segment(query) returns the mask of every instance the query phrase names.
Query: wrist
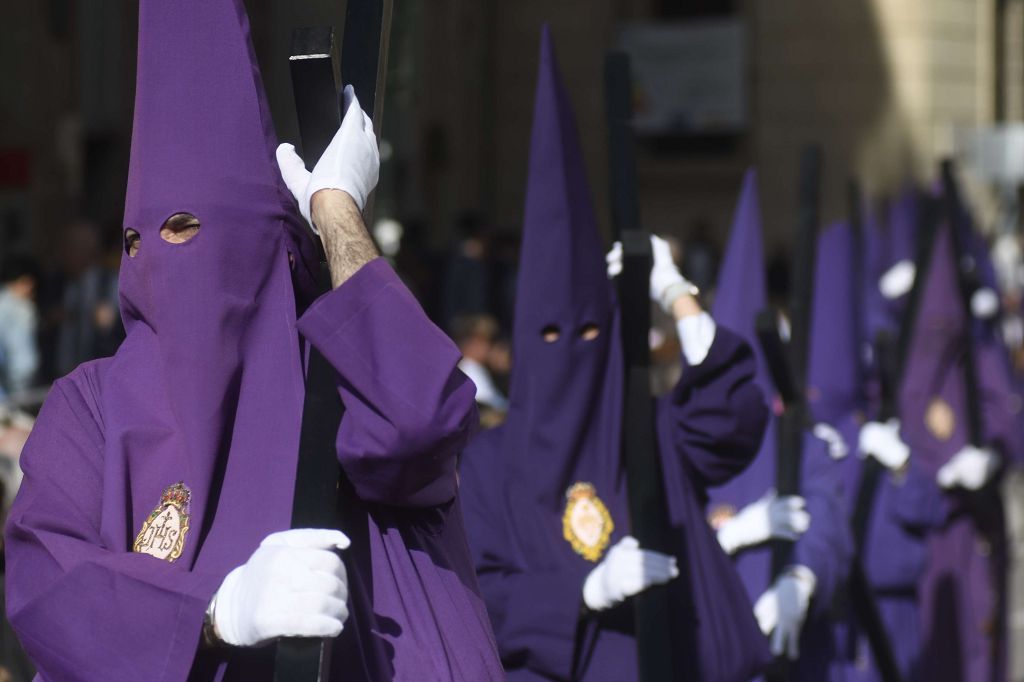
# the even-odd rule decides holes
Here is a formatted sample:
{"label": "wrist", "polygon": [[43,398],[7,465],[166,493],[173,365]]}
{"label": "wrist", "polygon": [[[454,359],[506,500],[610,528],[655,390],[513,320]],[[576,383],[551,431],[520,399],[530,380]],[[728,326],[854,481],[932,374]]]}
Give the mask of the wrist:
{"label": "wrist", "polygon": [[676,273],[672,282],[662,286],[656,300],[664,312],[674,315],[679,320],[679,315],[676,311],[677,304],[682,304],[684,314],[693,314],[688,312],[695,306],[697,312],[701,311],[696,299],[699,289]]}
{"label": "wrist", "polygon": [[354,212],[359,213],[359,209],[355,200],[348,192],[338,189],[326,188],[315,191],[310,200],[310,214],[312,222],[318,230],[331,224],[335,215]]}
{"label": "wrist", "polygon": [[808,597],[812,596],[816,590],[817,580],[816,576],[810,568],[804,565],[796,564],[787,567],[782,574],[795,579],[798,584],[802,585]]}
{"label": "wrist", "polygon": [[671,304],[670,310],[675,320],[679,321],[686,317],[700,314],[703,310],[696,296],[697,295],[696,288],[690,285],[684,293],[675,297]]}
{"label": "wrist", "polygon": [[217,627],[216,620],[216,614],[217,594],[215,594],[211,600],[204,614],[203,624],[201,632],[201,643],[204,648],[218,648],[226,645]]}

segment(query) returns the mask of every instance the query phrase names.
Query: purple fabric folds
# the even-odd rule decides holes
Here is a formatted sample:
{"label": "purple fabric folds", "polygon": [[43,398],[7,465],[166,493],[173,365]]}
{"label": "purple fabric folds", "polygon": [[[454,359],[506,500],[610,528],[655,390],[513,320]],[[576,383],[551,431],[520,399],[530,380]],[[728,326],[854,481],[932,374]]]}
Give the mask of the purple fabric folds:
{"label": "purple fabric folds", "polygon": [[[462,528],[455,464],[475,419],[472,384],[457,370],[458,350],[429,320],[386,262],[375,260],[308,307],[310,245],[274,162],[274,139],[241,0],[141,0],[135,123],[124,226],[142,234],[139,254],[122,260],[121,295],[127,338],[114,356],[84,365],[56,384],[24,452],[25,481],[7,525],[7,607],[11,621],[44,678],[66,680],[271,679],[273,648],[197,651],[204,610],[226,572],[246,561],[265,535],[289,528],[304,389],[300,334],[335,366],[346,411],[337,437],[339,460],[347,475],[346,524],[354,544],[345,554],[350,580],[350,618],[334,646],[334,679],[371,681],[436,679],[497,680],[503,677]],[[135,539],[169,503],[178,511],[179,556],[144,555]],[[165,219],[179,211],[194,214],[202,225],[197,235],[182,245],[167,243],[158,234]]]}

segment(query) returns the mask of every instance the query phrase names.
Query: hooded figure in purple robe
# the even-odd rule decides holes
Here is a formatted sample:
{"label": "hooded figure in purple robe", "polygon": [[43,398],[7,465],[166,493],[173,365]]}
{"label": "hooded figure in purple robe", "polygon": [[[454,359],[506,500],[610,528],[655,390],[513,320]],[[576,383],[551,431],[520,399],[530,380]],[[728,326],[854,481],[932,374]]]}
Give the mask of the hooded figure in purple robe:
{"label": "hooded figure in purple robe", "polygon": [[968,443],[968,399],[965,392],[964,368],[966,340],[971,334],[971,323],[961,298],[950,227],[946,224],[940,227],[924,277],[922,298],[913,326],[900,395],[903,438],[927,472],[948,492],[949,518],[930,541],[928,569],[920,585],[925,646],[921,657],[923,680],[996,680],[1004,663],[996,653],[994,636],[1002,626],[996,586],[996,559],[1003,530],[999,519],[980,512],[1004,457],[1013,450],[1017,427],[1012,398],[1005,391],[1005,377],[1001,376],[989,345],[975,343],[974,364],[983,443]]}
{"label": "hooded figure in purple robe", "polygon": [[[841,502],[840,441],[831,433],[804,435],[800,496],[776,496],[774,486],[778,444],[774,419],[754,461],[741,475],[710,492],[709,519],[725,549],[732,554],[764,633],[771,636],[773,653],[798,659],[794,672],[797,680],[828,680],[829,666],[836,653],[828,621],[834,595],[845,583],[853,547]],[[759,360],[758,380],[767,396],[776,395],[756,339],[755,318],[766,306],[763,248],[755,171],[747,173],[719,279],[714,308],[715,319],[737,330],[755,349]],[[795,540],[792,563],[779,577],[771,575],[771,550],[766,543],[773,539]]]}
{"label": "hooded figure in purple robe", "polygon": [[[299,202],[318,224],[329,253],[335,288],[314,301],[307,298],[316,257],[274,158],[275,141],[241,0],[141,0],[134,134],[125,215],[127,254],[122,260],[120,292],[127,337],[113,357],[87,363],[54,384],[22,457],[25,479],[7,524],[7,607],[10,620],[44,680],[270,679],[277,635],[333,635],[332,680],[498,680],[503,677],[463,534],[454,464],[475,418],[472,384],[457,371],[457,349],[427,318],[386,262],[375,256],[358,212],[376,181],[378,158],[372,132],[353,97],[340,130],[312,175],[323,199]],[[316,346],[337,371],[344,414],[337,437],[339,459],[346,476],[343,508],[351,543],[342,563],[331,550],[350,543],[338,530],[290,530],[304,388],[303,342]],[[282,157],[295,181],[297,158],[286,148]]]}
{"label": "hooded figure in purple robe", "polygon": [[[543,29],[514,326],[514,359],[508,416],[502,426],[476,436],[464,455],[460,469],[468,535],[500,650],[510,680],[633,680],[639,672],[630,597],[654,583],[677,579],[676,562],[686,562],[693,580],[698,623],[691,620],[699,660],[685,661],[692,680],[747,680],[767,655],[741,587],[704,521],[701,506],[705,487],[725,481],[744,467],[760,441],[767,410],[753,380],[755,360],[746,344],[702,313],[684,316],[679,323],[685,351],[683,377],[670,393],[657,401],[657,427],[671,526],[687,538],[688,556],[675,558],[644,550],[629,535],[626,473],[621,451],[624,369],[616,298],[608,276],[572,110],[559,75],[548,28]],[[655,240],[655,269],[682,283],[664,242]],[[714,588],[696,590],[696,581],[717,581]],[[644,564],[633,576],[628,560]],[[673,571],[660,573],[666,557]]]}
{"label": "hooded figure in purple robe", "polygon": [[[864,540],[861,561],[904,680],[919,680],[920,629],[917,584],[926,566],[928,533],[944,521],[946,510],[943,496],[933,477],[911,456],[908,446],[899,439],[899,420],[863,422],[866,414],[866,377],[859,360],[861,348],[855,298],[862,289],[855,270],[855,239],[849,225],[842,223],[831,226],[819,235],[808,376],[809,401],[816,429],[833,428],[847,454],[841,458],[846,518],[852,519],[866,456],[872,456],[886,468],[878,485]],[[857,680],[881,680],[866,637],[855,620],[849,601],[840,599],[846,617],[836,627],[838,655],[834,679]],[[869,305],[880,298],[868,299]]]}

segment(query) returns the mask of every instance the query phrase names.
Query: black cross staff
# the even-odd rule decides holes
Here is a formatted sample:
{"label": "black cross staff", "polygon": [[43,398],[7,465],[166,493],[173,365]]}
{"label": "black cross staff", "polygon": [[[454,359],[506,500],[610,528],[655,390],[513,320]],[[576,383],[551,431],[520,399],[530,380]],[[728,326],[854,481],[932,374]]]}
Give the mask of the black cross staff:
{"label": "black cross staff", "polygon": [[[783,401],[784,409],[778,420],[778,440],[776,474],[776,489],[779,496],[800,495],[804,432],[809,424],[805,393],[810,332],[810,319],[814,280],[820,203],[821,149],[812,143],[802,150],[800,160],[798,219],[791,270],[793,274],[789,315],[790,338],[787,344],[780,339],[775,313],[769,310],[761,313],[757,320],[757,333],[774,383]],[[793,541],[775,540],[772,544],[772,575],[777,578],[791,562]],[[790,662],[782,656],[766,674],[771,681],[791,679]]]}
{"label": "black cross staff", "polygon": [[680,529],[670,529],[655,427],[654,408],[649,374],[650,356],[648,337],[650,326],[649,278],[652,265],[650,233],[641,227],[632,131],[632,89],[629,58],[624,53],[607,54],[605,66],[606,101],[609,130],[609,158],[610,194],[613,223],[623,250],[623,269],[618,281],[625,368],[625,396],[623,408],[622,444],[627,474],[627,485],[632,533],[645,548],[677,556],[681,576],[665,585],[653,586],[633,597],[639,666],[639,681],[652,682],[697,678],[693,671],[699,662],[694,627],[680,627],[681,620],[693,618],[692,598],[688,593],[690,583]]}
{"label": "black cross staff", "polygon": [[[881,677],[886,682],[901,682],[902,678],[891,644],[890,638],[879,613],[875,596],[863,567],[867,537],[875,499],[885,468],[875,457],[867,457],[863,462],[854,500],[851,522],[855,545],[855,554],[848,583],[848,596],[859,625],[866,635]],[[884,332],[876,341],[875,350],[882,388],[882,403],[879,418],[884,421],[897,416],[898,373],[904,362],[897,355],[900,351]],[[862,198],[858,182],[851,181],[848,191],[850,224],[854,237],[854,250],[855,264],[853,281],[858,288],[863,282],[863,269],[860,261],[863,256],[863,237]],[[855,333],[859,334],[861,322],[860,307],[861,289],[854,290],[856,327]],[[927,207],[918,218],[925,223],[919,227],[919,235],[928,232],[928,221],[932,220],[933,212]],[[859,364],[861,347],[859,335],[856,343]],[[858,369],[857,376],[861,378],[862,372]],[[916,285],[924,280],[918,279]]]}
{"label": "black cross staff", "polygon": [[[337,390],[335,370],[319,351],[310,346],[292,520],[292,527],[340,527],[344,520],[339,513],[339,490],[346,489],[336,453],[336,436],[344,410]],[[342,111],[336,77],[337,61],[332,29],[327,26],[294,30],[290,60],[294,94],[304,160],[311,170],[339,128]],[[374,119],[374,129],[379,135],[393,0],[349,0],[346,10],[345,34],[342,49],[341,78],[344,83],[352,85],[362,108]],[[331,648],[327,640],[298,638],[279,641],[277,648],[274,679],[278,682],[326,682],[329,678]],[[321,293],[331,290],[330,274],[320,240],[310,231],[321,259],[318,286]],[[368,222],[372,204],[368,202],[363,218]]]}

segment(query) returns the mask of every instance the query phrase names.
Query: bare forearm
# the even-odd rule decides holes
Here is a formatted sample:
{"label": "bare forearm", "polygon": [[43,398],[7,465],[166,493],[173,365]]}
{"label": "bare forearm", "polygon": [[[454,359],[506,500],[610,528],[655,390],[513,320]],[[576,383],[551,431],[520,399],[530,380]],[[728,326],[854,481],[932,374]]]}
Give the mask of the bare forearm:
{"label": "bare forearm", "polygon": [[365,226],[361,213],[352,198],[345,192],[338,190],[321,190],[313,196],[311,204],[311,213],[314,224],[320,232],[331,274],[333,288],[337,288],[351,277],[364,265],[378,256],[376,247]]}
{"label": "bare forearm", "polygon": [[672,310],[673,316],[676,321],[680,321],[685,317],[703,312],[703,310],[698,301],[693,295],[685,294],[678,297],[672,304]]}

